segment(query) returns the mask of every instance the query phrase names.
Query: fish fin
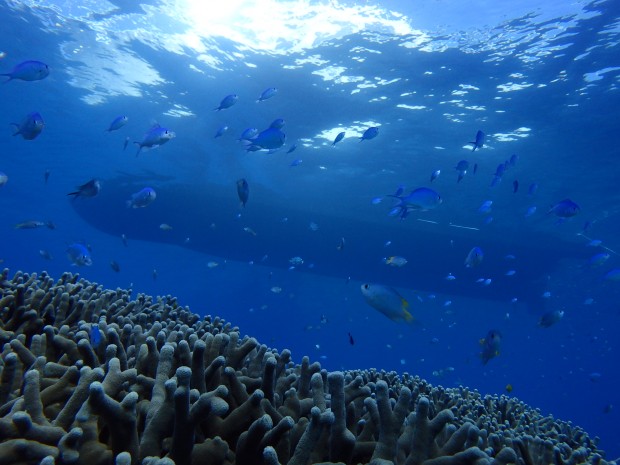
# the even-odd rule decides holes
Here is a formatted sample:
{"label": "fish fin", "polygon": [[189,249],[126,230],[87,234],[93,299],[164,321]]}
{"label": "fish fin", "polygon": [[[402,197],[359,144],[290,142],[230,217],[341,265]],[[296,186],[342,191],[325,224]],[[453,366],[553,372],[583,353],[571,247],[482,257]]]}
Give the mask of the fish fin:
{"label": "fish fin", "polygon": [[405,309],[403,309],[403,317],[405,321],[405,322],[409,323],[414,322],[414,318],[411,314],[410,312],[409,312]]}

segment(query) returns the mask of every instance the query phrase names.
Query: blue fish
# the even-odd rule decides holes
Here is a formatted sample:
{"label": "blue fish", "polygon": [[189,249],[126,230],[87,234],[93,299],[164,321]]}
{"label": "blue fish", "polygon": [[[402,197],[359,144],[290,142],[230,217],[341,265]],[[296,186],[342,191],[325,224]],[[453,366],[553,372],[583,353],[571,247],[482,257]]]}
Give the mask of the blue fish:
{"label": "blue fish", "polygon": [[274,87],[270,87],[263,91],[259,98],[258,97],[257,102],[261,102],[263,101],[271,98],[277,93],[278,89]]}
{"label": "blue fish", "polygon": [[16,65],[10,73],[2,73],[0,76],[7,76],[9,79],[5,83],[15,79],[26,81],[31,81],[42,80],[48,76],[50,71],[48,65],[39,61],[29,60]]}
{"label": "blue fish", "polygon": [[431,182],[432,182],[437,179],[440,175],[441,174],[441,170],[436,170],[431,174],[430,181]]}
{"label": "blue fish", "polygon": [[156,192],[151,187],[146,187],[136,193],[132,194],[131,198],[125,202],[128,208],[143,208],[151,204],[156,198]]}
{"label": "blue fish", "polygon": [[364,140],[370,140],[374,138],[378,135],[379,131],[379,127],[371,127],[367,129],[366,129],[361,138],[360,139],[360,143]]}
{"label": "blue fish", "polygon": [[133,142],[138,145],[138,150],[136,156],[140,153],[143,147],[150,148],[155,148],[159,146],[164,144],[175,137],[176,137],[176,134],[168,129],[163,127],[158,124],[154,124],[145,134],[141,142],[135,141]]}
{"label": "blue fish", "polygon": [[469,168],[469,162],[466,160],[462,160],[457,163],[457,164],[455,168],[458,173],[457,183],[461,181],[465,175],[466,175]]}
{"label": "blue fish", "polygon": [[269,128],[279,129],[283,128],[285,124],[285,120],[282,118],[277,118],[270,124]]}
{"label": "blue fish", "polygon": [[91,345],[93,348],[97,349],[101,342],[102,338],[101,330],[100,329],[98,325],[99,324],[92,324],[89,331],[89,337]]}
{"label": "blue fish", "polygon": [[217,131],[214,137],[215,138],[221,137],[228,129],[228,126],[221,126]]}
{"label": "blue fish", "polygon": [[479,265],[482,261],[484,257],[484,253],[480,247],[473,247],[467,255],[464,263],[467,268],[473,268]]}
{"label": "blue fish", "polygon": [[339,142],[345,137],[345,132],[343,131],[344,132],[340,132],[335,138],[331,145],[334,146]]}
{"label": "blue fish", "polygon": [[538,325],[544,328],[548,328],[558,322],[562,319],[564,315],[564,311],[555,310],[553,311],[547,312],[541,316],[539,320]]}
{"label": "blue fish", "polygon": [[236,140],[240,141],[246,140],[250,141],[257,137],[259,131],[257,128],[249,127],[251,128],[246,128],[242,133],[239,139]]}
{"label": "blue fish", "polygon": [[485,139],[485,134],[482,130],[478,130],[476,134],[475,140],[474,142],[470,142],[470,144],[473,144],[472,152],[483,147]]}
{"label": "blue fish", "polygon": [[12,126],[15,126],[16,131],[12,136],[20,135],[26,140],[33,140],[40,134],[43,129],[45,124],[41,116],[38,112],[31,112],[24,118],[20,124],[15,123],[11,123]]}
{"label": "blue fish", "polygon": [[366,283],[361,285],[361,292],[368,304],[391,320],[397,322],[401,321],[408,322],[413,322],[413,317],[408,310],[409,304],[406,299],[399,294],[396,290],[390,287],[374,283]]}
{"label": "blue fish", "polygon": [[486,365],[488,361],[500,354],[500,350],[502,337],[501,333],[497,330],[489,330],[485,338],[481,339],[479,342],[482,347],[482,350],[480,354],[481,359],[483,364]]}
{"label": "blue fish", "polygon": [[577,215],[580,211],[580,207],[574,202],[567,198],[551,206],[547,213],[553,213],[557,216],[561,218],[568,218]]}
{"label": "blue fish", "polygon": [[537,192],[538,188],[538,184],[536,183],[531,183],[528,189],[528,195],[532,196],[533,195]]}
{"label": "blue fish", "polygon": [[513,193],[517,193],[519,188],[519,182],[518,180],[514,180],[513,183]]}
{"label": "blue fish", "polygon": [[84,198],[96,196],[100,191],[101,187],[101,182],[97,179],[92,179],[84,184],[78,186],[76,191],[68,193],[67,195],[72,195],[74,199],[80,197],[84,197]]}
{"label": "blue fish", "polygon": [[297,144],[293,144],[287,151],[286,153],[289,154],[293,152],[297,149]]}
{"label": "blue fish", "polygon": [[436,207],[442,203],[442,198],[437,192],[431,189],[423,187],[412,190],[407,196],[401,196],[404,190],[404,186],[399,186],[395,194],[387,196],[398,199],[398,202],[389,213],[389,216],[399,216],[403,219],[405,219],[411,211],[417,210],[424,211],[432,209]]}
{"label": "blue fish", "polygon": [[300,165],[303,161],[302,159],[297,159],[293,161],[292,161],[290,165],[288,166],[292,167],[295,167]]}
{"label": "blue fish", "polygon": [[279,148],[283,146],[286,140],[286,136],[280,129],[271,127],[259,133],[252,141],[252,145],[257,146],[263,149],[274,150]]}
{"label": "blue fish", "polygon": [[76,266],[92,266],[92,259],[90,253],[88,249],[84,244],[80,243],[74,243],[69,245],[66,251],[68,257],[72,264]]}
{"label": "blue fish", "polygon": [[214,108],[215,111],[218,111],[229,108],[235,104],[238,100],[238,95],[236,94],[231,94],[224,97],[224,98],[220,103],[218,107]]}
{"label": "blue fish", "polygon": [[110,123],[109,128],[105,130],[105,131],[109,132],[120,129],[122,127],[128,122],[128,117],[126,116],[118,116]]}
{"label": "blue fish", "polygon": [[237,181],[236,186],[237,184],[237,193],[241,203],[241,207],[245,207],[249,197],[249,186],[246,179],[242,178]]}

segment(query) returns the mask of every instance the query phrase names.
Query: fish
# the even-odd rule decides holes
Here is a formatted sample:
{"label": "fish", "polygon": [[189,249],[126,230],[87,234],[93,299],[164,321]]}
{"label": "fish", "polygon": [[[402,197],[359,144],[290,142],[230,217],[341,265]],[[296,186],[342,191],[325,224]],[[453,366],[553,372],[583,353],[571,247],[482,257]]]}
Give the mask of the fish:
{"label": "fish", "polygon": [[292,161],[289,166],[291,167],[295,167],[300,165],[304,162],[303,161],[302,159],[296,159]]}
{"label": "fish", "polygon": [[236,184],[237,188],[237,193],[242,207],[246,207],[245,206],[248,200],[249,194],[249,186],[246,180],[247,179],[242,178],[238,180],[237,180]]}
{"label": "fish", "polygon": [[112,270],[116,272],[120,272],[120,266],[116,261],[112,260],[110,262],[110,266]]}
{"label": "fish", "polygon": [[128,117],[123,115],[124,116],[119,116],[114,119],[110,124],[108,128],[104,131],[111,132],[117,130],[123,127],[128,121]]}
{"label": "fish", "polygon": [[101,183],[98,179],[94,178],[84,184],[77,186],[76,191],[66,194],[69,196],[74,196],[73,199],[80,198],[78,197],[88,198],[96,196],[100,192],[101,188]]}
{"label": "fish", "polygon": [[239,139],[236,140],[241,141],[245,140],[250,141],[255,138],[258,134],[259,133],[258,129],[253,127],[249,127],[244,130],[241,135]]}
{"label": "fish", "polygon": [[0,76],[5,76],[9,79],[3,82],[6,83],[12,80],[35,81],[44,79],[49,75],[50,69],[48,65],[42,62],[34,60],[29,60],[18,64],[8,73],[0,73]]}
{"label": "fish", "polygon": [[13,134],[13,136],[20,135],[26,140],[32,140],[38,137],[44,128],[45,124],[40,113],[36,112],[32,112],[27,114],[24,118],[21,123],[11,123],[12,126],[15,126],[16,130]]}
{"label": "fish", "polygon": [[48,181],[51,173],[52,172],[48,169],[46,169],[44,173],[44,182],[46,185]]}
{"label": "fish", "polygon": [[248,227],[244,227],[243,230],[245,232],[253,236],[256,236],[257,234],[252,228]]}
{"label": "fish", "polygon": [[339,142],[343,140],[345,136],[345,131],[338,133],[331,145],[334,146]]}
{"label": "fish", "polygon": [[562,319],[564,315],[564,311],[554,310],[555,311],[550,311],[543,314],[540,318],[537,325],[544,328],[548,328],[557,323]]}
{"label": "fish", "polygon": [[336,248],[337,248],[338,251],[340,251],[344,250],[345,244],[345,239],[346,238],[342,237],[341,238]]}
{"label": "fish", "polygon": [[485,200],[481,205],[478,210],[478,213],[482,214],[486,214],[490,212],[493,202],[492,200]]}
{"label": "fish", "polygon": [[479,342],[482,348],[480,355],[483,365],[485,365],[493,358],[499,355],[501,346],[502,337],[501,333],[497,330],[492,329],[488,331],[487,335],[482,339]]}
{"label": "fish", "polygon": [[220,137],[228,130],[228,126],[221,126],[217,131],[215,134],[214,138],[216,138]]}
{"label": "fish", "polygon": [[263,91],[259,97],[256,101],[257,103],[260,102],[264,101],[271,98],[275,95],[277,94],[278,90],[276,87],[269,87]]}
{"label": "fish", "polygon": [[8,177],[4,172],[0,172],[0,187],[3,187],[8,181]]}
{"label": "fish", "polygon": [[461,181],[465,175],[466,175],[469,168],[469,162],[466,160],[462,160],[457,163],[457,164],[455,168],[458,174],[457,183]]}
{"label": "fish", "polygon": [[475,141],[469,143],[473,145],[472,152],[483,147],[485,140],[485,134],[482,130],[478,130],[475,137]]}
{"label": "fish", "polygon": [[176,134],[168,129],[163,127],[158,124],[155,124],[146,132],[141,142],[135,141],[134,140],[134,144],[138,145],[138,149],[136,155],[137,157],[141,151],[143,147],[150,148],[155,148],[160,146],[164,144],[175,137],[176,137]]}
{"label": "fish", "polygon": [[123,151],[125,151],[131,139],[129,136],[127,136],[124,141],[123,147]]}
{"label": "fish", "polygon": [[444,279],[448,281],[452,281],[457,279],[456,278],[452,273],[448,273],[448,274]]}
{"label": "fish", "polygon": [[128,245],[128,243],[127,238],[125,234],[122,234],[121,237],[122,241],[124,246],[127,247]]}
{"label": "fish", "polygon": [[283,128],[285,124],[285,120],[282,118],[277,118],[270,124],[269,128],[279,129]]}
{"label": "fish", "polygon": [[398,256],[392,256],[384,258],[384,263],[393,267],[401,267],[408,263],[408,262],[404,257]]}
{"label": "fish", "polygon": [[52,230],[56,228],[55,224],[49,221],[47,222],[32,220],[30,220],[15,224],[15,229],[35,229],[43,227],[47,227],[47,228]]}
{"label": "fish", "polygon": [[276,294],[277,294],[281,293],[283,289],[281,287],[277,286],[274,286],[270,288],[270,291]]}
{"label": "fish", "polygon": [[207,267],[211,269],[215,268],[219,266],[219,263],[215,261],[210,261],[207,263]]}
{"label": "fish", "polygon": [[289,263],[290,263],[294,266],[299,266],[303,264],[304,262],[304,261],[301,257],[297,256],[296,256],[289,259]]}
{"label": "fish", "polygon": [[92,260],[90,252],[86,246],[82,243],[76,242],[68,246],[66,250],[67,256],[73,265],[78,266],[92,266]]}
{"label": "fish", "polygon": [[373,139],[378,135],[379,131],[379,127],[368,127],[370,128],[366,129],[360,138],[360,142],[364,141],[365,140],[369,140]]}
{"label": "fish", "polygon": [[174,228],[172,226],[166,223],[163,223],[159,225],[159,229],[163,230],[164,231],[170,231]]}
{"label": "fish", "polygon": [[430,180],[431,183],[439,177],[441,173],[441,170],[437,169],[439,170],[435,170],[431,175]]}
{"label": "fish", "polygon": [[308,229],[314,232],[318,230],[319,229],[319,225],[316,223],[312,221],[309,224]]}
{"label": "fish", "polygon": [[527,218],[531,216],[536,213],[537,207],[535,206],[529,206],[524,216]]}
{"label": "fish", "polygon": [[580,207],[574,202],[567,198],[551,206],[546,214],[554,213],[558,218],[567,218],[572,217],[576,215],[580,212]]}
{"label": "fish", "polygon": [[293,152],[297,149],[297,144],[293,144],[287,151],[286,153],[289,154]]}
{"label": "fish", "polygon": [[42,249],[40,251],[39,249],[39,254],[43,259],[48,260],[52,260],[53,258],[52,254],[49,251]]}
{"label": "fish", "polygon": [[519,156],[515,154],[514,154],[509,158],[508,162],[511,167],[515,167],[519,160]]}
{"label": "fish", "polygon": [[286,139],[286,135],[278,128],[270,127],[265,130],[259,133],[256,137],[251,140],[253,146],[259,147],[261,149],[274,150],[279,148],[283,146]]}
{"label": "fish", "polygon": [[594,255],[589,259],[585,266],[585,267],[589,268],[593,268],[601,266],[610,258],[610,254],[608,253],[603,252]]}
{"label": "fish", "polygon": [[511,393],[513,391],[513,387],[512,384],[507,384],[505,387],[505,389],[507,393]]}
{"label": "fish", "polygon": [[238,95],[236,94],[230,94],[223,98],[220,103],[219,106],[214,108],[215,111],[220,111],[229,108],[235,104],[238,100]]}
{"label": "fish", "polygon": [[436,208],[438,206],[442,203],[442,198],[437,192],[429,188],[423,187],[412,190],[408,195],[402,197],[403,188],[399,187],[395,194],[387,196],[397,198],[398,202],[389,213],[389,216],[399,216],[404,220],[409,213],[410,212],[416,210],[425,211]]}
{"label": "fish", "polygon": [[529,196],[533,196],[537,191],[539,186],[538,185],[537,183],[531,183],[528,189],[528,194]]}
{"label": "fish", "polygon": [[477,247],[473,247],[467,255],[464,263],[467,268],[473,268],[479,265],[482,261],[484,257],[484,254],[481,248],[476,246]]}
{"label": "fish", "polygon": [[151,187],[146,187],[133,194],[130,199],[126,201],[127,208],[142,208],[146,207],[152,203],[156,198],[156,192]]}
{"label": "fish", "polygon": [[620,282],[620,268],[613,268],[604,275],[603,280],[608,281],[616,282]]}
{"label": "fish", "polygon": [[518,180],[514,180],[513,183],[513,193],[517,193],[519,188],[519,182]]}
{"label": "fish", "polygon": [[356,344],[355,343],[354,339],[350,332],[349,331],[348,336],[349,344],[352,345]]}
{"label": "fish", "polygon": [[396,290],[390,287],[374,283],[366,283],[361,285],[361,292],[367,303],[372,307],[393,321],[397,322],[401,321],[408,322],[412,322],[414,318],[408,310],[409,304],[406,299],[399,294]]}
{"label": "fish", "polygon": [[102,338],[101,330],[100,329],[98,324],[93,324],[90,326],[89,333],[89,339],[92,347],[96,349],[100,345]]}

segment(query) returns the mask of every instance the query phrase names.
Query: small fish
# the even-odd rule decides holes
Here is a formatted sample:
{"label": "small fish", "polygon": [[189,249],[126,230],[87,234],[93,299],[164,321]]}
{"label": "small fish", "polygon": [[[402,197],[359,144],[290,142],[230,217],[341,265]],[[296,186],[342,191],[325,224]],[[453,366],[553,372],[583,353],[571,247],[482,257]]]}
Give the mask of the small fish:
{"label": "small fish", "polygon": [[469,168],[469,162],[466,160],[462,160],[457,163],[455,170],[458,172],[457,183],[461,181],[465,175],[466,175]]}
{"label": "small fish", "polygon": [[269,127],[275,129],[279,129],[283,128],[285,124],[285,120],[282,118],[276,118],[269,126]]}
{"label": "small fish", "polygon": [[277,286],[274,286],[270,288],[270,291],[276,294],[277,294],[281,293],[283,289],[281,287]]}
{"label": "small fish", "polygon": [[464,263],[467,268],[473,268],[479,265],[482,261],[484,257],[484,253],[480,247],[473,247],[467,255]]}
{"label": "small fish", "polygon": [[309,224],[308,229],[314,232],[315,232],[319,229],[319,225],[316,223],[312,221]]}
{"label": "small fish", "polygon": [[590,258],[585,266],[589,268],[593,268],[601,266],[610,258],[610,254],[608,253],[603,252],[594,255]]}
{"label": "small fish", "polygon": [[67,256],[74,266],[92,266],[92,260],[90,252],[86,246],[82,243],[72,243],[66,250]]}
{"label": "small fish", "polygon": [[530,206],[527,210],[524,216],[527,218],[531,216],[536,213],[537,207],[535,206]]}
{"label": "small fish", "polygon": [[245,178],[240,178],[242,179],[237,180],[236,185],[237,189],[237,193],[242,207],[245,207],[249,197],[249,186]]}
{"label": "small fish", "polygon": [[413,317],[408,310],[409,305],[406,299],[401,296],[397,291],[390,287],[379,284],[367,283],[361,285],[361,291],[367,303],[372,307],[393,321],[402,321],[409,322],[413,321]]}
{"label": "small fish", "polygon": [[136,155],[137,156],[139,155],[142,149],[146,147],[150,149],[158,147],[164,144],[172,139],[176,137],[176,133],[172,131],[167,128],[163,127],[158,124],[155,124],[146,132],[141,142],[135,141],[134,140],[134,144],[138,145],[138,149]]}
{"label": "small fish", "polygon": [[166,223],[163,223],[159,225],[159,229],[161,229],[163,231],[170,231],[174,228],[173,227]]}
{"label": "small fish", "polygon": [[452,301],[450,300],[446,300],[443,304],[444,307],[448,307],[452,305]]}
{"label": "small fish", "polygon": [[39,61],[29,60],[16,65],[10,73],[0,73],[0,76],[7,76],[9,79],[3,83],[6,83],[15,79],[26,81],[35,81],[45,79],[49,74],[50,70],[47,64]]}
{"label": "small fish", "polygon": [[289,154],[293,152],[297,149],[297,144],[293,144],[287,151],[286,154]]}
{"label": "small fish", "polygon": [[350,345],[354,345],[355,343],[354,339],[350,332],[348,334],[348,338]]}
{"label": "small fish", "polygon": [[346,238],[342,237],[341,238],[336,248],[337,248],[338,251],[340,251],[344,250],[345,244],[345,239]]}
{"label": "small fish", "polygon": [[485,139],[485,134],[482,130],[478,130],[475,137],[475,141],[469,143],[473,145],[472,152],[483,147]]}
{"label": "small fish", "polygon": [[519,188],[519,184],[518,180],[514,180],[513,183],[513,193],[517,193]]}
{"label": "small fish", "polygon": [[101,342],[102,338],[101,330],[100,329],[98,325],[99,324],[93,324],[90,326],[89,333],[89,339],[92,347],[96,349],[97,349]]}
{"label": "small fish", "polygon": [[153,189],[149,187],[145,187],[136,193],[132,194],[131,198],[126,201],[127,208],[142,208],[146,207],[152,203],[156,198],[156,193]]}
{"label": "small fish", "polygon": [[532,196],[537,192],[538,188],[539,187],[537,183],[531,183],[528,189],[528,195]]}
{"label": "small fish", "polygon": [[608,281],[616,282],[620,282],[620,268],[614,268],[609,271],[604,275],[603,280]]}
{"label": "small fish", "polygon": [[580,207],[575,203],[571,200],[567,198],[551,206],[547,213],[554,213],[557,217],[564,218],[568,218],[577,215],[580,211]]}
{"label": "small fish", "polygon": [[212,269],[219,266],[219,263],[215,261],[210,261],[207,263],[207,267],[211,269]]}
{"label": "small fish", "polygon": [[513,391],[513,387],[512,384],[507,384],[505,387],[505,389],[507,393],[511,393]]}
{"label": "small fish", "polygon": [[564,315],[564,311],[556,310],[547,312],[542,315],[539,320],[538,325],[539,326],[544,328],[548,328],[557,323],[562,319]]}
{"label": "small fish", "polygon": [[493,201],[491,200],[487,200],[482,203],[478,210],[478,213],[482,214],[486,214],[490,212],[491,211],[491,207],[493,203]]}
{"label": "small fish", "polygon": [[13,134],[13,136],[20,135],[26,140],[32,140],[36,138],[42,131],[45,125],[45,124],[41,116],[38,112],[31,112],[23,119],[21,123],[11,123],[12,126],[15,126],[16,130]]}
{"label": "small fish", "polygon": [[283,146],[286,140],[286,135],[278,128],[270,127],[265,130],[259,133],[252,141],[252,145],[260,147],[261,149],[274,150],[278,149]]}
{"label": "small fish", "polygon": [[218,107],[214,108],[215,111],[220,111],[229,108],[235,104],[238,100],[238,95],[236,94],[230,94],[223,98]]}
{"label": "small fish", "polygon": [[396,267],[401,267],[408,263],[408,262],[404,257],[398,256],[391,256],[384,259],[384,263],[391,266]]}
{"label": "small fish", "polygon": [[257,103],[272,98],[278,91],[279,90],[275,87],[271,87],[264,90],[256,101]]}
{"label": "small fish", "polygon": [[479,342],[482,347],[482,350],[480,354],[481,359],[483,364],[486,365],[488,361],[500,354],[500,350],[502,338],[502,336],[500,332],[496,330],[489,330],[485,338],[481,339]]}
{"label": "small fish", "polygon": [[296,256],[289,259],[289,263],[290,263],[294,266],[299,266],[303,264],[304,262],[304,261],[301,257],[297,256]]}
{"label": "small fish", "polygon": [[602,240],[594,239],[587,244],[586,245],[586,246],[593,247],[597,247],[601,245],[602,244]]}
{"label": "small fish", "polygon": [[110,262],[110,266],[112,270],[118,273],[119,271],[120,273],[120,266],[116,261],[112,260]]}
{"label": "small fish", "polygon": [[452,273],[448,273],[448,274],[444,279],[448,281],[452,281],[457,279],[456,278]]}
{"label": "small fish", "polygon": [[214,138],[216,138],[220,137],[228,130],[228,126],[221,126],[216,132]]}
{"label": "small fish", "polygon": [[258,129],[253,127],[249,127],[244,130],[241,135],[239,139],[236,140],[240,141],[244,141],[242,140],[250,141],[257,137],[258,133],[259,133]]}
{"label": "small fish", "polygon": [[331,145],[334,146],[339,142],[344,139],[345,135],[345,133],[344,131],[339,133],[338,134],[333,141]]}
{"label": "small fish", "polygon": [[598,372],[593,372],[588,375],[590,381],[594,383],[595,383],[601,380],[602,374]]}
{"label": "small fish", "polygon": [[53,258],[52,254],[49,251],[42,249],[40,251],[39,249],[39,254],[43,259],[48,260],[52,260]]}
{"label": "small fish", "polygon": [[430,182],[432,182],[437,179],[440,175],[441,174],[441,170],[437,169],[439,170],[436,170],[432,173],[430,178]]}
{"label": "small fish", "polygon": [[473,172],[474,176],[477,172],[478,168],[478,164],[476,163],[474,163],[473,170]]}
{"label": "small fish", "polygon": [[81,197],[86,198],[94,197],[100,192],[101,188],[101,183],[98,179],[94,178],[84,184],[77,186],[76,191],[66,194],[69,196],[74,196],[73,199],[76,199]]}
{"label": "small fish", "polygon": [[127,247],[128,245],[128,243],[127,238],[125,234],[122,234],[121,237],[122,241],[124,246]]}
{"label": "small fish", "polygon": [[0,187],[3,187],[8,181],[8,177],[4,172],[0,172]]}
{"label": "small fish", "polygon": [[366,129],[362,136],[360,138],[360,142],[364,141],[365,140],[369,140],[373,139],[378,135],[379,131],[379,127],[368,127],[370,128]]}
{"label": "small fish", "polygon": [[118,116],[110,123],[109,127],[104,131],[111,132],[117,130],[123,127],[128,121],[128,117],[126,116]]}
{"label": "small fish", "polygon": [[127,136],[124,141],[123,147],[123,151],[125,151],[130,141],[131,140],[129,136]]}
{"label": "small fish", "polygon": [[46,185],[48,181],[51,173],[52,172],[48,169],[46,169],[44,173],[44,182]]}
{"label": "small fish", "polygon": [[256,236],[257,234],[252,228],[248,227],[244,227],[243,230],[244,231],[249,234],[253,236]]}
{"label": "small fish", "polygon": [[388,247],[390,246],[392,242],[389,240],[384,243],[384,247]]}
{"label": "small fish", "polygon": [[302,159],[296,159],[291,162],[289,166],[291,167],[295,167],[300,165],[304,162],[303,161]]}
{"label": "small fish", "polygon": [[506,270],[505,276],[514,276],[516,274],[516,270],[508,270],[507,272]]}
{"label": "small fish", "polygon": [[32,220],[28,221],[24,221],[15,225],[15,229],[35,229],[43,227],[47,227],[47,228],[52,230],[56,228],[55,224],[51,222],[47,222]]}
{"label": "small fish", "polygon": [[514,154],[509,158],[508,162],[511,167],[515,167],[519,160],[519,156],[515,154]]}

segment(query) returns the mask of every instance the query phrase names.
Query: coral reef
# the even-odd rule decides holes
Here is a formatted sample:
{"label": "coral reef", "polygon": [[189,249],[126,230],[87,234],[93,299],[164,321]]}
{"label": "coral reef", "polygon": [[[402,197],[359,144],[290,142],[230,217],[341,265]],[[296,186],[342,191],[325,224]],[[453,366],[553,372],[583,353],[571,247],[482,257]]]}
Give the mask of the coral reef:
{"label": "coral reef", "polygon": [[292,363],[290,350],[276,351],[258,343],[254,338],[241,336],[237,328],[217,317],[200,317],[179,305],[174,297],[131,296],[131,290],[107,290],[67,272],[57,282],[47,274],[16,273],[11,279],[6,268],[0,276],[0,342],[2,346],[0,369],[0,464],[155,465],[277,465],[340,464],[405,465],[547,465],[606,464],[595,440],[573,425],[545,416],[514,398],[481,395],[473,390],[435,388],[416,376],[373,370],[328,373],[305,356],[300,364]]}

